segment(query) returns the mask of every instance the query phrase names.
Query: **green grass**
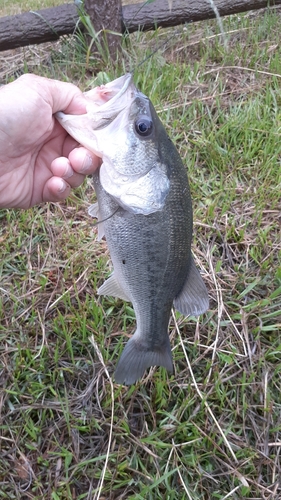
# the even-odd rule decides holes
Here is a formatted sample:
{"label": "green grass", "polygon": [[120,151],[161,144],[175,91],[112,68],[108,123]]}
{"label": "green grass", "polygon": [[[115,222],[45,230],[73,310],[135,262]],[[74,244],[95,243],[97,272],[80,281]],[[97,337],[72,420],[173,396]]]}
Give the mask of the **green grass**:
{"label": "green grass", "polygon": [[70,3],[69,0],[44,0],[42,3],[42,0],[13,0],[13,3],[9,0],[1,0],[0,9],[0,17],[6,16],[10,16],[18,14],[32,10],[40,10],[46,8],[50,8],[65,3]]}
{"label": "green grass", "polygon": [[[164,369],[152,369],[138,385],[130,387],[115,386],[110,378],[125,341],[135,328],[134,314],[130,304],[110,298],[98,299],[96,291],[109,272],[110,264],[106,243],[96,241],[96,230],[85,210],[95,196],[89,179],[63,204],[51,204],[25,211],[1,210],[0,309],[0,448],[0,499],[69,500],[73,499],[134,500],[276,499],[281,497],[280,477],[281,411],[280,381],[281,361],[281,250],[280,233],[281,185],[281,80],[280,15],[280,10],[223,18],[224,28],[228,35],[228,51],[223,46],[214,21],[178,29],[176,36],[134,72],[136,84],[151,98],[164,124],[177,146],[188,170],[194,207],[194,256],[210,292],[210,310],[198,320],[177,315],[171,318],[170,333],[176,374],[169,377]],[[145,35],[135,34],[124,42],[124,51],[117,67],[103,65],[92,56],[87,64],[83,40],[67,39],[40,48],[15,50],[13,71],[8,65],[1,83],[6,83],[22,72],[29,71],[78,83],[83,90],[132,68],[172,33],[162,30]]]}

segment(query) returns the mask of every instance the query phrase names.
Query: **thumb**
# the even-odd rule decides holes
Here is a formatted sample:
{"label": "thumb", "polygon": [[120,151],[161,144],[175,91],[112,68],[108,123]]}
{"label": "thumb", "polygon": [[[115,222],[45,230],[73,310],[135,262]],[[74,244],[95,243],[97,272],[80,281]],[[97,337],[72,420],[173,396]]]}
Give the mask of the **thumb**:
{"label": "thumb", "polygon": [[59,111],[63,111],[68,114],[82,114],[86,113],[86,100],[83,94],[79,88],[74,85],[70,83],[44,78],[46,86],[47,99],[51,105],[53,114]]}

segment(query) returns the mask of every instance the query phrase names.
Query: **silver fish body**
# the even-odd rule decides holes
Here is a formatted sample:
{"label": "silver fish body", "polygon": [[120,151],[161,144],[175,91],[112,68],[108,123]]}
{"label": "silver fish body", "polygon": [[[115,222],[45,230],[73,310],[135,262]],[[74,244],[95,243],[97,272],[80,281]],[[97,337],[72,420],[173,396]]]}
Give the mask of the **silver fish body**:
{"label": "silver fish body", "polygon": [[[118,383],[133,384],[141,377],[146,369],[152,366],[164,366],[169,372],[174,371],[168,332],[168,327],[172,305],[184,315],[199,315],[208,309],[208,294],[202,279],[195,266],[191,252],[192,228],[192,205],[186,170],[176,149],[166,132],[149,99],[135,88],[129,74],[116,80],[117,90],[123,99],[123,104],[116,98],[119,103],[110,117],[110,98],[107,102],[106,113],[102,113],[102,103],[97,114],[95,110],[90,121],[93,134],[96,138],[101,130],[108,142],[97,141],[90,149],[101,154],[103,161],[101,168],[93,177],[99,207],[90,207],[89,214],[98,216],[100,222],[99,235],[105,234],[113,264],[114,272],[97,292],[102,295],[111,295],[132,302],[136,316],[137,328],[120,357],[115,373],[115,379]],[[83,132],[78,134],[63,123],[63,115],[59,114],[59,122],[82,144],[89,148],[89,141],[83,141]],[[109,138],[120,133],[122,138],[112,139],[116,146],[112,146]],[[114,131],[111,137],[109,130]]]}

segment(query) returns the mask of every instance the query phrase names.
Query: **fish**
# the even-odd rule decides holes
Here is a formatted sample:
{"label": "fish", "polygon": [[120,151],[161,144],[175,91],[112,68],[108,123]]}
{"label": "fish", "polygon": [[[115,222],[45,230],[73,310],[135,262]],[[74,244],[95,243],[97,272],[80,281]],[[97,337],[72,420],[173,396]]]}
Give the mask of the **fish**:
{"label": "fish", "polygon": [[128,385],[135,384],[151,366],[162,366],[172,373],[174,369],[168,329],[172,306],[184,315],[198,316],[208,310],[209,302],[207,289],[194,261],[191,249],[193,226],[192,204],[186,168],[174,144],[168,135],[149,98],[136,88],[132,74],[128,73],[113,81],[84,93],[87,103],[87,112],[83,115],[68,115],[58,111],[56,118],[69,134],[81,144],[100,157],[102,161],[101,167],[93,176],[93,182],[98,202],[89,207],[89,215],[98,218],[98,238],[105,236],[113,265],[113,272],[98,290],[98,294],[116,297],[132,303],[136,318],[136,330],[125,346],[117,365],[114,376],[116,383]]}

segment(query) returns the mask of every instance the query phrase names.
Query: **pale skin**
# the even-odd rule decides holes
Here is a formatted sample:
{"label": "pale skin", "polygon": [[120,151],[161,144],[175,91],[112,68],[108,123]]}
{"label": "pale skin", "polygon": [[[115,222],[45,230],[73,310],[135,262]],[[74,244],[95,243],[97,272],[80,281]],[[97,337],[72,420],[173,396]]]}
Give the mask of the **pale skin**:
{"label": "pale skin", "polygon": [[64,200],[70,193],[71,189],[79,186],[87,175],[91,174],[99,167],[100,161],[94,154],[79,145],[60,125],[53,115],[58,111],[63,111],[68,114],[82,114],[86,112],[85,101],[82,92],[72,84],[45,78],[30,74],[26,74],[9,84],[0,88],[0,208],[19,208],[26,209],[43,202],[55,202]]}

